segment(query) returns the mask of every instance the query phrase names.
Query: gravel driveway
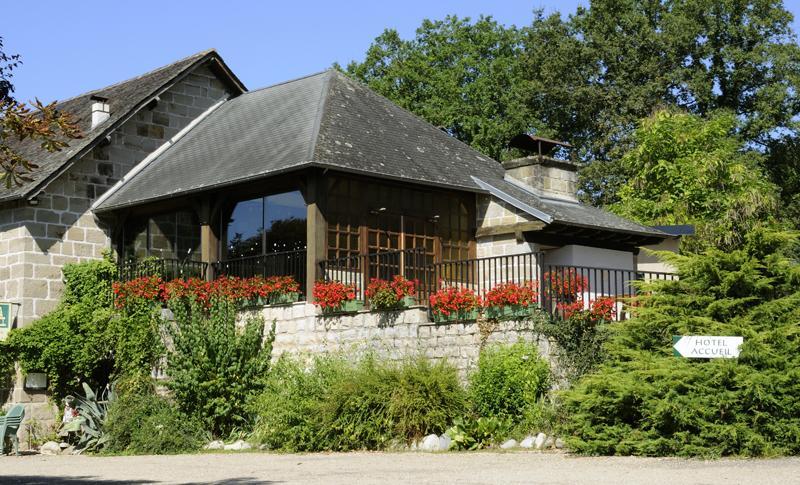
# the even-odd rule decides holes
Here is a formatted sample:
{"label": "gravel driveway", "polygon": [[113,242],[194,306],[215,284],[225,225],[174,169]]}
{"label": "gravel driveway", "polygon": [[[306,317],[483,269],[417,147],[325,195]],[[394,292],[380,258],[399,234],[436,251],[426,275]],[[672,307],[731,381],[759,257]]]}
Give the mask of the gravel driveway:
{"label": "gravel driveway", "polygon": [[45,484],[73,484],[89,482],[102,485],[130,483],[239,484],[272,483],[386,484],[393,483],[438,484],[531,483],[565,484],[583,483],[602,484],[636,483],[649,485],[664,484],[783,484],[800,483],[800,458],[765,460],[723,460],[715,461],[633,458],[586,458],[554,453],[519,452],[497,453],[486,452],[429,454],[407,453],[288,454],[251,453],[121,457],[47,456],[0,457],[0,483]]}

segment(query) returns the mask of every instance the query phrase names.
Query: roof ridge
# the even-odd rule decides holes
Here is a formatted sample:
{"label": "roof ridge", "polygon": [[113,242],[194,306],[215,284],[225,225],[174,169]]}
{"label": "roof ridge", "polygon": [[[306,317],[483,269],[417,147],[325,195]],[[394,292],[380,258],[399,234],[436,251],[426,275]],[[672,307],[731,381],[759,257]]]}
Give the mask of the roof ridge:
{"label": "roof ridge", "polygon": [[325,74],[333,70],[331,68],[309,74],[285,81],[280,82],[251,90],[245,92],[240,95],[240,97],[266,90],[287,84],[307,79],[313,77]]}
{"label": "roof ridge", "polygon": [[212,48],[194,54],[172,62],[150,70],[144,73],[95,89],[84,92],[58,101],[59,104],[86,96],[95,93],[113,88],[151,75],[180,63],[195,59],[198,59],[212,53],[217,53],[216,49]]}
{"label": "roof ridge", "polygon": [[316,152],[317,144],[318,139],[323,117],[326,110],[330,94],[332,80],[335,74],[335,70],[329,69],[324,72],[326,77],[323,83],[317,107],[317,111],[315,115],[314,124],[312,129],[311,142],[309,145],[308,160],[314,160]]}

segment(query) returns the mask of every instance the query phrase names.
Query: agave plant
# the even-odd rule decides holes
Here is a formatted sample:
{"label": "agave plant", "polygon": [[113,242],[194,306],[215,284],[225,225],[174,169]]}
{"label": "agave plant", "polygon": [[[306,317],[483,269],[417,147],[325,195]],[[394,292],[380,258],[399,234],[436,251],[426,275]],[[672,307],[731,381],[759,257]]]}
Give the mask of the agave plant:
{"label": "agave plant", "polygon": [[103,396],[99,400],[97,395],[87,383],[81,383],[86,397],[76,396],[68,396],[67,400],[73,401],[73,406],[77,411],[78,415],[70,421],[64,424],[61,429],[61,433],[75,433],[78,439],[76,447],[77,453],[99,451],[104,447],[109,438],[104,429],[109,408],[115,397],[113,389],[107,387]]}

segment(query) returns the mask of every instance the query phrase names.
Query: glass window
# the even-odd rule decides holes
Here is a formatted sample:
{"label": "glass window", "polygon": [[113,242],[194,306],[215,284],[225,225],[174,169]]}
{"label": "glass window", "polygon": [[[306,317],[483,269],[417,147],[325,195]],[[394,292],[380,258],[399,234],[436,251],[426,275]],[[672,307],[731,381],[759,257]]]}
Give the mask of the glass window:
{"label": "glass window", "polygon": [[227,226],[227,258],[238,258],[274,252],[300,250],[306,248],[306,205],[300,191],[293,191],[240,202],[235,206]]}
{"label": "glass window", "polygon": [[123,251],[124,259],[129,260],[139,260],[149,256],[164,259],[173,259],[199,261],[200,257],[200,224],[195,214],[188,211],[181,211],[159,215],[145,219],[134,220],[126,224]]}
{"label": "glass window", "polygon": [[264,227],[265,235],[265,252],[295,251],[306,248],[306,204],[300,192],[294,191],[265,197]]}
{"label": "glass window", "polygon": [[227,234],[227,252],[229,258],[234,258],[258,255],[263,253],[263,225],[264,209],[263,198],[259,198],[240,202],[235,207],[228,223]]}

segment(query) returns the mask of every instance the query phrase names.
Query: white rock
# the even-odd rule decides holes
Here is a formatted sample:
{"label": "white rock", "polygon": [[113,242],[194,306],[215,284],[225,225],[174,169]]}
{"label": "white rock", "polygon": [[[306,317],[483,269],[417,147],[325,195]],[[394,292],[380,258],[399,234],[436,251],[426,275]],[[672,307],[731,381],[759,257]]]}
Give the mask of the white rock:
{"label": "white rock", "polygon": [[439,438],[436,434],[432,434],[425,437],[422,442],[420,449],[424,451],[438,451],[439,447]]}
{"label": "white rock", "polygon": [[510,439],[508,440],[502,444],[500,446],[501,449],[510,449],[514,448],[518,446],[518,442],[514,439]]}
{"label": "white rock", "polygon": [[212,441],[203,447],[205,448],[203,449],[210,450],[219,450],[224,449],[224,442],[220,440],[214,440],[216,441]]}
{"label": "white rock", "polygon": [[550,449],[554,447],[555,443],[555,441],[553,437],[551,436],[549,437],[547,437],[543,446],[544,449]]}
{"label": "white rock", "polygon": [[534,441],[534,447],[537,449],[542,449],[546,440],[547,436],[546,434],[542,433],[538,433]]}
{"label": "white rock", "polygon": [[230,451],[239,451],[253,448],[250,444],[245,441],[240,439],[233,443],[228,445],[225,445],[223,449]]}
{"label": "white rock", "polygon": [[520,447],[525,448],[533,448],[534,446],[534,442],[535,438],[532,436],[527,436],[519,445]]}
{"label": "white rock", "polygon": [[46,455],[56,455],[60,454],[61,450],[60,444],[54,441],[49,441],[41,445],[39,450],[41,454]]}
{"label": "white rock", "polygon": [[439,437],[439,450],[441,451],[445,451],[449,450],[450,447],[452,442],[451,438],[445,434],[444,434]]}
{"label": "white rock", "polygon": [[555,441],[555,448],[558,449],[562,449],[565,447],[565,443],[562,439],[558,438]]}

